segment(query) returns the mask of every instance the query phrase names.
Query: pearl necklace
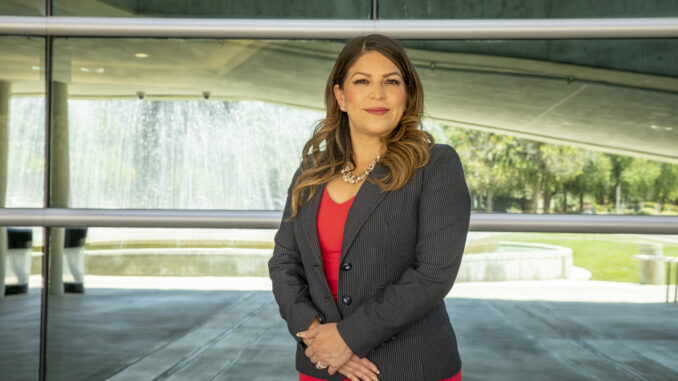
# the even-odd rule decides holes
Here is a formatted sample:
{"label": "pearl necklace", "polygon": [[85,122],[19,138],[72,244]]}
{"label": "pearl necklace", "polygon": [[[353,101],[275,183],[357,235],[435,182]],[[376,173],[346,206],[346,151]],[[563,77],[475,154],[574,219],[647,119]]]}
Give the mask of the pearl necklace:
{"label": "pearl necklace", "polygon": [[353,184],[356,184],[360,182],[365,179],[374,168],[376,164],[380,158],[379,154],[369,165],[367,169],[363,172],[357,175],[351,175],[350,173],[352,169],[350,162],[347,162],[345,167],[340,171],[345,182]]}

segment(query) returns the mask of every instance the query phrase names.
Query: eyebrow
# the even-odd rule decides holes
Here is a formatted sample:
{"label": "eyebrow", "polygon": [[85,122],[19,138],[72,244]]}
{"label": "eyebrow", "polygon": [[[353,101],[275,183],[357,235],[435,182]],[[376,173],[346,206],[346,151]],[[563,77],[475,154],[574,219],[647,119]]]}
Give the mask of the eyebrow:
{"label": "eyebrow", "polygon": [[[385,74],[381,77],[387,77],[393,75],[397,75],[401,77],[402,79],[402,76],[397,72],[393,72]],[[368,77],[372,77],[370,74],[362,72],[355,72],[351,77],[351,78],[354,76],[359,74],[364,75]]]}

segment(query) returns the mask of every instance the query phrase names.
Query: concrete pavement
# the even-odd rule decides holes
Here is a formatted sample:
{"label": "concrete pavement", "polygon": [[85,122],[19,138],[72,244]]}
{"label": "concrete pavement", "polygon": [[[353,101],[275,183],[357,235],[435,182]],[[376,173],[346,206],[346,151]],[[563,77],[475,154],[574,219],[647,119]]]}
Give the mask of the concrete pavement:
{"label": "concrete pavement", "polygon": [[[185,278],[87,277],[85,294],[49,298],[48,380],[297,380],[293,360],[294,342],[285,328],[270,290],[270,281],[264,278]],[[481,283],[457,283],[445,302],[459,340],[465,380],[678,380],[678,304],[663,304],[665,288],[621,283],[564,280],[560,281]],[[39,289],[31,288],[29,294],[7,297],[0,304],[0,380],[37,380],[39,317]]]}

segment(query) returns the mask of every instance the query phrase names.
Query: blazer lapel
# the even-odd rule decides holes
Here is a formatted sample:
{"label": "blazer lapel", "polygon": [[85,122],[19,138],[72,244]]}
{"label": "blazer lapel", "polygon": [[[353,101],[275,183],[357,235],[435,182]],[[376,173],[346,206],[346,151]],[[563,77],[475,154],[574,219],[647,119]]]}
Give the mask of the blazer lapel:
{"label": "blazer lapel", "polygon": [[321,184],[318,188],[309,203],[300,208],[302,229],[310,247],[317,265],[322,266],[322,258],[317,231],[317,218],[320,202],[325,188],[325,184]]}
{"label": "blazer lapel", "polygon": [[[382,200],[386,193],[381,191],[380,187],[367,181],[365,181],[359,190],[350,208],[345,225],[344,233],[342,241],[341,260],[343,262],[345,256],[355,238],[367,219]],[[309,203],[300,208],[300,213],[302,229],[317,265],[323,266],[322,257],[317,232],[317,216],[321,199],[325,188],[325,184],[321,184],[318,188]],[[380,177],[387,173],[388,168],[381,165],[377,164],[369,177],[375,176]]]}
{"label": "blazer lapel", "polygon": [[[368,218],[383,199],[387,192],[382,192],[380,187],[366,180],[359,190],[350,208],[346,221],[342,243],[341,256],[340,263],[343,263],[345,256],[358,233]],[[381,177],[387,173],[388,169],[378,163],[368,177]]]}

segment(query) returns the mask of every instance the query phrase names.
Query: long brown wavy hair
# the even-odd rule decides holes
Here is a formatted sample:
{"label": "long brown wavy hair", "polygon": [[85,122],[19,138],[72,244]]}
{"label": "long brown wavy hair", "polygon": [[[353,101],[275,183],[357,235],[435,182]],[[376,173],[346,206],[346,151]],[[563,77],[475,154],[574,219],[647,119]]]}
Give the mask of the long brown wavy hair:
{"label": "long brown wavy hair", "polygon": [[355,166],[347,113],[340,110],[333,91],[334,85],[338,84],[342,89],[350,68],[364,54],[371,51],[377,51],[391,60],[402,73],[407,93],[407,104],[403,115],[399,123],[390,134],[379,139],[387,147],[379,162],[390,170],[383,178],[368,177],[368,181],[378,185],[383,192],[400,189],[407,183],[417,169],[425,165],[429,159],[429,153],[434,144],[433,136],[422,129],[422,122],[424,97],[422,85],[414,66],[403,49],[395,40],[380,34],[366,35],[349,40],[338,56],[328,79],[325,90],[326,117],[316,124],[313,135],[305,145],[302,152],[301,172],[295,182],[292,194],[290,220],[296,216],[300,207],[309,201],[320,186],[338,174],[343,166],[349,161]]}

